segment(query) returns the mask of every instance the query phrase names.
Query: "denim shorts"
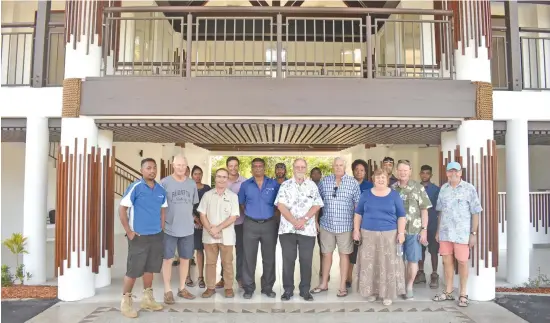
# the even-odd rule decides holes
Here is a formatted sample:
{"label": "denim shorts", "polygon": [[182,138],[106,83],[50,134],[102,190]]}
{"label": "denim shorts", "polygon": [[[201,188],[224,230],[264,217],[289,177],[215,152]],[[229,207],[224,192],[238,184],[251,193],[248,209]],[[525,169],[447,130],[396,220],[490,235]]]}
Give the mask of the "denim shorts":
{"label": "denim shorts", "polygon": [[406,234],[405,241],[403,246],[404,252],[404,259],[408,262],[414,263],[418,263],[422,258],[422,246],[419,240],[419,234]]}

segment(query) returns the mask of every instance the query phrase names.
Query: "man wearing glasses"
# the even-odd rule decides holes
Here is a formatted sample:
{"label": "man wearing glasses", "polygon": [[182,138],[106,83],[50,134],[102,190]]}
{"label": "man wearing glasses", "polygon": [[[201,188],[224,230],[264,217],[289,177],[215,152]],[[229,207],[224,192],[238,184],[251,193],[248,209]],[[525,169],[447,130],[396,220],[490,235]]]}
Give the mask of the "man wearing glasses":
{"label": "man wearing glasses", "polygon": [[323,254],[323,269],[322,280],[318,287],[314,288],[311,292],[313,294],[324,292],[328,290],[328,280],[334,251],[338,245],[340,261],[340,277],[341,275],[340,287],[337,296],[342,297],[347,296],[347,292],[346,283],[349,264],[349,256],[353,251],[353,241],[352,237],[353,225],[353,220],[355,209],[361,195],[359,186],[356,180],[351,176],[345,174],[345,160],[337,156],[333,163],[333,174],[325,177],[321,182],[319,186],[320,194],[324,204],[323,211],[323,215],[320,221],[320,229],[321,251]]}
{"label": "man wearing glasses", "polygon": [[387,172],[389,185],[390,186],[397,182],[399,180],[393,175],[394,163],[394,159],[391,157],[385,157],[382,162],[382,168]]}
{"label": "man wearing glasses", "polygon": [[317,234],[317,223],[315,217],[323,203],[317,186],[312,180],[304,178],[307,172],[307,164],[305,160],[300,158],[295,160],[293,166],[293,178],[282,183],[275,202],[281,213],[281,221],[279,229],[279,238],[282,250],[283,266],[283,284],[284,292],[281,298],[284,302],[290,300],[293,295],[294,287],[294,274],[296,258],[299,252],[300,275],[299,294],[305,301],[313,301],[310,291],[311,284],[313,251]]}
{"label": "man wearing glasses", "polygon": [[239,203],[244,209],[245,218],[243,226],[243,243],[244,247],[243,268],[243,286],[244,292],[243,296],[246,300],[252,298],[254,292],[256,287],[255,280],[255,272],[257,260],[258,248],[258,244],[261,243],[261,254],[263,265],[263,273],[261,279],[261,293],[271,298],[277,297],[273,287],[276,278],[275,267],[275,257],[277,241],[277,222],[274,218],[274,202],[280,187],[276,180],[270,178],[265,175],[265,161],[259,157],[252,160],[252,171],[253,177],[243,182],[239,191]]}
{"label": "man wearing glasses", "polygon": [[233,284],[233,248],[236,242],[234,223],[240,215],[240,209],[238,203],[238,196],[227,188],[229,172],[223,168],[216,171],[215,179],[216,187],[204,194],[197,209],[200,214],[201,223],[203,224],[203,241],[206,258],[205,274],[207,289],[202,295],[203,298],[209,298],[215,294],[216,289],[216,268],[218,257],[221,257],[223,270],[225,297],[230,298],[234,297]]}

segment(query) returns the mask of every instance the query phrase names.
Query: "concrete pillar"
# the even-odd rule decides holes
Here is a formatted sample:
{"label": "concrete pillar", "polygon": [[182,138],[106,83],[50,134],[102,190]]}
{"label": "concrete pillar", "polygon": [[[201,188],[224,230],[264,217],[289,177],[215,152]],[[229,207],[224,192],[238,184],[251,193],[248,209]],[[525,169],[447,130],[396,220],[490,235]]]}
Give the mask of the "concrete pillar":
{"label": "concrete pillar", "polygon": [[[486,152],[487,140],[493,139],[493,120],[471,120],[469,121],[463,121],[457,132],[457,141],[460,146],[462,156],[467,156],[467,148],[470,148],[470,153],[473,157],[475,163],[480,163],[480,149],[482,146]],[[468,293],[470,299],[478,301],[489,301],[495,298],[496,271],[494,267],[485,268],[484,261],[479,266],[479,274],[478,276],[476,267],[470,267],[468,282]],[[468,164],[467,158],[464,158],[462,167],[466,168]],[[489,264],[492,264],[492,252],[488,252]],[[456,276],[455,284],[458,288],[458,276]],[[477,183],[470,183],[475,186]]]}
{"label": "concrete pillar", "polygon": [[23,211],[23,236],[27,238],[27,248],[28,254],[23,254],[23,262],[26,271],[32,274],[29,284],[41,284],[46,282],[46,242],[47,234],[46,219],[48,211],[47,206],[48,178],[48,159],[49,139],[48,118],[44,117],[27,117],[26,134],[25,157],[24,196],[23,197],[24,204]]}
{"label": "concrete pillar", "polygon": [[507,121],[506,136],[506,176],[507,180],[506,191],[506,213],[507,221],[506,225],[507,237],[507,281],[512,284],[516,285],[520,285],[528,281],[529,277],[529,256],[531,245],[530,238],[530,222],[529,177],[521,169],[529,168],[528,129],[528,121],[525,119],[513,119]]}
{"label": "concrete pillar", "polygon": [[[99,288],[111,285],[111,270],[108,266],[108,253],[106,250],[105,257],[100,258],[99,272],[95,276],[95,287]],[[109,130],[99,130],[97,140],[97,147],[101,150],[102,156],[105,156],[108,150],[112,156],[113,132]],[[107,210],[102,207],[100,212]],[[102,181],[101,185],[103,186],[106,184]],[[102,244],[104,240],[102,237],[101,244]],[[103,221],[100,226],[103,227]],[[103,213],[102,215],[102,221],[103,219]],[[115,218],[115,222],[118,222]],[[103,235],[103,232],[99,233]],[[103,246],[99,247],[103,249]]]}
{"label": "concrete pillar", "polygon": [[[86,251],[78,250],[71,250],[70,265],[66,259],[63,264],[63,275],[59,275],[58,280],[58,298],[63,301],[76,301],[91,297],[95,295],[95,278],[91,266],[86,266]],[[98,129],[93,119],[85,117],[78,118],[62,118],[62,126],[60,146],[69,148],[69,154],[82,154],[83,156],[91,152],[91,147],[97,145],[98,139]],[[81,206],[75,209],[75,218],[79,221],[75,224],[75,239],[78,239],[81,232],[86,232],[84,217]],[[81,189],[84,189],[85,185],[77,185],[75,189],[75,196],[78,196]],[[77,164],[75,168],[77,174],[81,172],[84,173],[87,169],[80,170],[80,165]],[[86,238],[84,242],[83,250],[86,250]],[[77,151],[75,151],[75,138],[77,143]],[[86,151],[84,148],[84,141],[86,138]],[[62,156],[63,159],[69,156]]]}

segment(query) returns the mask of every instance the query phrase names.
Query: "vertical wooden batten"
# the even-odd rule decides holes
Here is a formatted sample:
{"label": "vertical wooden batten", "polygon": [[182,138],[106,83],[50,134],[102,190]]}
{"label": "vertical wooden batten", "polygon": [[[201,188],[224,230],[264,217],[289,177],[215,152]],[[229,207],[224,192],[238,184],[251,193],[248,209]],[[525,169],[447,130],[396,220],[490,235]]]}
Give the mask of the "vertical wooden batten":
{"label": "vertical wooden batten", "polygon": [[[80,261],[80,252],[77,252],[78,265],[91,266],[92,272],[98,273],[101,258],[107,255],[109,260],[108,267],[112,267],[114,251],[114,175],[115,157],[114,150],[107,149],[103,155],[102,150],[92,146],[89,153],[80,153],[76,138],[73,151],[66,146],[60,146],[57,154],[56,177],[57,181],[56,194],[56,225],[55,254],[56,276],[64,275],[64,265],[71,269],[71,253],[77,251],[85,252],[86,260]],[[83,151],[87,152],[87,142],[85,138]]]}

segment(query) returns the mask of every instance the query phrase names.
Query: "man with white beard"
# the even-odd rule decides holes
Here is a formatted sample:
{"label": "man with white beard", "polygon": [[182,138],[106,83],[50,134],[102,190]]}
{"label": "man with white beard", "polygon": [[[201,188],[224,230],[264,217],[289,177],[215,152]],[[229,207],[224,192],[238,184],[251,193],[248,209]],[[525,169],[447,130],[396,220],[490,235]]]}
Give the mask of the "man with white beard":
{"label": "man with white beard", "polygon": [[304,178],[307,171],[307,162],[303,159],[296,159],[293,164],[293,177],[282,184],[275,200],[275,204],[281,213],[281,220],[279,228],[279,240],[282,248],[283,268],[283,284],[284,292],[281,297],[283,301],[292,299],[294,288],[294,271],[297,255],[299,251],[300,274],[299,295],[308,302],[313,300],[310,290],[311,283],[313,251],[318,230],[318,223],[315,218],[323,204],[317,185],[312,180]]}

